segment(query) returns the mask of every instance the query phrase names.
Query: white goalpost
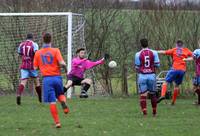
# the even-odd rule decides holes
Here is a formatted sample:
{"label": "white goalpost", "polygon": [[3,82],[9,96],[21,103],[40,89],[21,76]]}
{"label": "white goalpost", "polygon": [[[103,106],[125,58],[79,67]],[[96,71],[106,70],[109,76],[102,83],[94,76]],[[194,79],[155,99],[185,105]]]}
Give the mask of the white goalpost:
{"label": "white goalpost", "polygon": [[[85,47],[84,34],[84,30],[85,20],[83,15],[75,13],[69,12],[41,12],[39,13],[0,13],[0,48],[1,46],[0,53],[0,75],[1,73],[0,80],[3,78],[7,80],[12,83],[11,89],[15,90],[18,83],[18,70],[19,64],[16,53],[16,47],[21,41],[25,39],[25,35],[30,32],[34,34],[35,40],[39,45],[42,44],[42,33],[46,31],[52,33],[53,37],[53,44],[60,49],[67,63],[68,73],[71,69],[71,64],[72,58],[75,54],[75,50],[80,47]],[[71,98],[72,93],[72,89],[69,90],[66,97]],[[0,82],[0,89],[5,87],[7,85],[2,85],[1,80]],[[7,64],[4,62],[7,61]]]}

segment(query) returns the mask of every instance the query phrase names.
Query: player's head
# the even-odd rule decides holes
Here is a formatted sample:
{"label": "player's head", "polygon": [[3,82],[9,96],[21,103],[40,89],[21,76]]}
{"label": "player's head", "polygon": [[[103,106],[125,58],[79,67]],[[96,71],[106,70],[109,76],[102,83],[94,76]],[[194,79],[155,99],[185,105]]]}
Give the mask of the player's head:
{"label": "player's head", "polygon": [[145,38],[144,38],[140,40],[140,45],[141,43],[142,48],[147,48],[148,46],[148,40]]}
{"label": "player's head", "polygon": [[43,36],[43,42],[46,44],[50,44],[51,42],[52,37],[50,33],[45,33]]}
{"label": "player's head", "polygon": [[76,53],[79,58],[84,58],[85,56],[85,52],[86,54],[85,49],[86,48],[81,48],[77,49]]}
{"label": "player's head", "polygon": [[179,47],[183,47],[183,41],[179,40],[176,42],[176,46]]}
{"label": "player's head", "polygon": [[32,40],[33,38],[33,34],[32,33],[28,33],[26,37],[27,40]]}

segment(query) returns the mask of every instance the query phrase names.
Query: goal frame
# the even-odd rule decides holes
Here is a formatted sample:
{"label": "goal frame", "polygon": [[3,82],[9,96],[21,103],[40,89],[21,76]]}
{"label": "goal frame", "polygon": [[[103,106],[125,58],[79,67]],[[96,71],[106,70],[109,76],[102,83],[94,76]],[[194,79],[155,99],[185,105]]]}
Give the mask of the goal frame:
{"label": "goal frame", "polygon": [[[73,35],[72,29],[73,25],[73,15],[80,16],[84,16],[81,14],[69,12],[29,12],[26,13],[0,13],[0,17],[17,16],[25,16],[23,17],[28,16],[66,16],[67,18],[67,25],[68,29],[67,36],[67,66],[68,74],[71,70],[72,56],[72,49],[73,39],[72,41]],[[72,88],[70,88],[67,93],[67,97],[70,98],[71,98],[72,90]]]}

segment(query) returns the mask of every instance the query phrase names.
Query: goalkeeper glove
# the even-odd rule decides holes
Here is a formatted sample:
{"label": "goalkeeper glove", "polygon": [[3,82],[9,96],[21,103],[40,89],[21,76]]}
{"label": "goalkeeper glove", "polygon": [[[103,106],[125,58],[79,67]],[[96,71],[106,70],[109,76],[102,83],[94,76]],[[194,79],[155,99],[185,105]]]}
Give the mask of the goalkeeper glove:
{"label": "goalkeeper glove", "polygon": [[104,59],[107,60],[110,58],[110,55],[107,53],[104,54]]}

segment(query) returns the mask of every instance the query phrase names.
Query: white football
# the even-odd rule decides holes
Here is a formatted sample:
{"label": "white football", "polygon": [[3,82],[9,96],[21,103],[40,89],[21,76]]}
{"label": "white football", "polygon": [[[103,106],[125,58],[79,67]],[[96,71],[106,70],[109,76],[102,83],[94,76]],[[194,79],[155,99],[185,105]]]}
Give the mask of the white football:
{"label": "white football", "polygon": [[117,67],[117,63],[114,61],[110,61],[108,65],[110,68],[114,68]]}

